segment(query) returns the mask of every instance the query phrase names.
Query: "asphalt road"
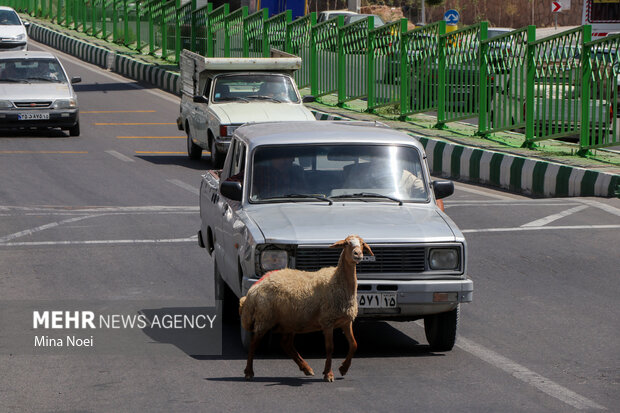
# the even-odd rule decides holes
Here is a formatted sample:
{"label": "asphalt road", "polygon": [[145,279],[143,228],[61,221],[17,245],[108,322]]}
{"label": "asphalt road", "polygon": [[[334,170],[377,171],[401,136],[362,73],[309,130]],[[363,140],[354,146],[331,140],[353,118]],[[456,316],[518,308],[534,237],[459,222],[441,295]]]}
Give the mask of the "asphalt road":
{"label": "asphalt road", "polygon": [[[618,199],[534,199],[459,183],[455,195],[446,200],[446,210],[464,232],[469,244],[468,272],[475,282],[474,302],[461,307],[460,336],[453,351],[445,353],[430,353],[420,323],[359,322],[354,329],[360,347],[347,376],[331,384],[322,382],[320,376],[306,377],[276,347],[263,349],[255,363],[256,380],[248,383],[242,378],[245,361],[236,323],[224,323],[222,356],[191,357],[178,343],[145,336],[143,351],[101,355],[89,354],[42,355],[6,351],[7,335],[0,332],[0,411],[177,411],[488,412],[520,412],[617,411],[620,404],[620,319],[618,255],[620,208]],[[183,300],[213,305],[212,262],[194,238],[199,225],[197,194],[201,173],[211,166],[206,154],[201,161],[189,161],[185,155],[185,138],[175,125],[179,99],[60,54],[69,74],[84,79],[77,87],[81,111],[82,136],[2,133],[0,142],[0,305],[11,305],[12,300],[145,300],[158,301]],[[324,360],[321,336],[298,336],[297,348],[315,370],[321,371]],[[346,340],[337,333],[335,363],[345,356]]]}

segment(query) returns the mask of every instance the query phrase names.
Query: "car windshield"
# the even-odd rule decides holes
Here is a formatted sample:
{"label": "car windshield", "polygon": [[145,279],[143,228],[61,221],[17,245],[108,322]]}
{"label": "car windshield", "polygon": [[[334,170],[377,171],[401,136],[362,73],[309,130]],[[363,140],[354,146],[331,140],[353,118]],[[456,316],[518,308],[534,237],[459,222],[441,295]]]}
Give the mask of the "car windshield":
{"label": "car windshield", "polygon": [[[347,17],[347,19],[346,24],[350,24],[361,20],[366,18],[370,16],[371,15],[352,15]],[[374,19],[374,27],[377,28],[382,26],[385,24],[379,16],[375,15],[373,15]]]}
{"label": "car windshield", "polygon": [[257,148],[253,156],[253,168],[250,195],[250,202],[298,202],[322,200],[361,202],[375,202],[379,201],[398,202],[425,202],[428,198],[428,193],[419,152],[415,147],[390,145],[288,145],[286,146],[265,146]]}
{"label": "car windshield", "polygon": [[0,60],[0,83],[9,83],[13,82],[30,83],[40,83],[55,82],[66,83],[67,79],[58,61],[54,59],[8,59],[4,60]]}
{"label": "car windshield", "polygon": [[221,103],[233,101],[241,101],[260,100],[276,102],[299,103],[299,98],[290,78],[284,75],[252,74],[240,74],[236,75],[227,75],[218,77],[215,82],[213,96],[213,103]]}
{"label": "car windshield", "polygon": [[9,10],[0,10],[0,26],[15,25],[21,25],[21,23],[15,11]]}

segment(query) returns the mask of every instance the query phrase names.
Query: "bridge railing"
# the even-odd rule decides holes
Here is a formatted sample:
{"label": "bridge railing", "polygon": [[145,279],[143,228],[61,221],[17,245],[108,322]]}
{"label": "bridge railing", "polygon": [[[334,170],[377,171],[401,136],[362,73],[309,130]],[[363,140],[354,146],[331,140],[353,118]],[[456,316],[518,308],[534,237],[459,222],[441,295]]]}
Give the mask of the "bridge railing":
{"label": "bridge railing", "polygon": [[415,113],[436,112],[436,127],[442,128],[448,123],[466,119],[477,119],[479,136],[507,130],[524,131],[524,146],[533,146],[538,140],[571,137],[580,140],[580,155],[591,149],[619,144],[620,68],[620,34],[591,42],[589,25],[537,40],[534,25],[489,39],[487,21],[446,33],[446,23],[439,22],[408,31],[405,19],[375,29],[372,17],[346,26],[342,16],[317,24],[315,12],[292,22],[290,10],[270,18],[267,8],[249,14],[247,6],[231,12],[227,3],[213,11],[210,3],[199,9],[195,0],[0,0],[1,4],[72,29],[176,62],[182,49],[186,48],[206,56],[269,57],[270,48],[277,48],[302,57],[302,67],[294,76],[300,88],[308,87],[313,95],[325,103],[354,106],[373,113],[386,105],[396,107],[392,113],[403,119]]}

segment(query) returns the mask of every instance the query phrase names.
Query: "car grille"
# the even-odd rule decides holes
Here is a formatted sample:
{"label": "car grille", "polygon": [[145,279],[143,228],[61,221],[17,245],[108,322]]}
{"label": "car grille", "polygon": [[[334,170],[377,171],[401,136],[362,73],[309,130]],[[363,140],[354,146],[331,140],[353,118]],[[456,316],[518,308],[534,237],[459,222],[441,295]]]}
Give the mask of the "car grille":
{"label": "car grille", "polygon": [[38,102],[14,102],[15,106],[19,108],[46,108],[50,106],[51,106],[52,102],[50,101],[40,101]]}
{"label": "car grille", "polygon": [[[357,265],[357,274],[372,273],[409,273],[424,272],[426,267],[425,262],[425,248],[411,246],[403,247],[387,246],[383,247],[379,246],[370,246],[374,254],[375,261],[365,261]],[[301,247],[297,249],[295,268],[306,271],[315,271],[323,267],[337,265],[342,250],[316,247]]]}

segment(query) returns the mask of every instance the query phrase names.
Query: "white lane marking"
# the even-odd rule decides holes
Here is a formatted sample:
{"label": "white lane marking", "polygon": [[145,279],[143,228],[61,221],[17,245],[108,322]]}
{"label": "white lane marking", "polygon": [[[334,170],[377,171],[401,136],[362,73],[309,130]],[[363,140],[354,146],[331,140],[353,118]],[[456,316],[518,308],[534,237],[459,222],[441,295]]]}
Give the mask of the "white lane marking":
{"label": "white lane marking", "polygon": [[[547,378],[533,371],[494,351],[472,341],[462,336],[458,336],[455,346],[468,353],[510,374],[514,377],[523,382],[534,387],[543,392],[579,410],[590,409],[607,410],[607,408],[558,384]],[[413,322],[424,329],[423,321],[418,320]]]}
{"label": "white lane marking", "polygon": [[32,207],[10,206],[0,206],[0,210],[39,211],[53,211],[74,213],[95,212],[186,212],[199,211],[199,206],[132,206],[122,207],[100,206],[86,206],[82,207],[68,206],[40,206]]}
{"label": "white lane marking", "polygon": [[495,352],[463,337],[459,337],[457,341],[456,346],[476,357],[508,373],[517,379],[579,410],[590,409],[607,410],[605,407],[560,385],[541,375]]}
{"label": "white lane marking", "polygon": [[588,205],[581,205],[566,210],[559,213],[553,214],[543,218],[521,225],[521,227],[540,227],[548,224],[564,217],[566,217],[583,210],[588,208]]}
{"label": "white lane marking", "polygon": [[563,230],[606,229],[615,229],[620,228],[620,225],[577,225],[573,226],[552,226],[530,227],[517,227],[497,228],[475,229],[469,229],[461,230],[462,233],[480,233],[503,232],[531,231],[540,230]]}
{"label": "white lane marking", "polygon": [[120,81],[127,84],[133,88],[144,91],[153,95],[167,100],[178,105],[180,102],[180,98],[173,96],[175,95],[164,93],[166,92],[148,89],[140,85],[135,83],[137,80],[128,79],[119,74],[112,72],[108,72],[103,69],[89,63],[84,62],[77,58],[43,44],[33,41],[37,46],[52,52],[58,55],[62,55],[63,59],[69,60],[75,65],[79,66],[115,81]]}
{"label": "white lane marking", "polygon": [[127,162],[134,162],[135,160],[114,150],[106,150],[105,152],[114,157],[122,161]]}
{"label": "white lane marking", "polygon": [[494,198],[504,200],[513,200],[515,199],[507,196],[475,189],[455,183],[455,186],[457,190],[485,196],[492,198]]}
{"label": "white lane marking", "polygon": [[138,244],[160,244],[197,242],[197,236],[193,236],[187,238],[165,239],[149,239],[105,240],[95,240],[73,241],[47,241],[25,242],[18,242],[0,243],[0,247],[34,246],[53,246],[76,245],[115,245]]}
{"label": "white lane marking", "polygon": [[13,239],[34,234],[34,233],[42,231],[48,229],[60,226],[60,225],[79,221],[95,217],[102,216],[100,215],[88,215],[84,216],[81,216],[68,219],[43,225],[11,234],[1,237],[0,238],[0,243],[3,243]]}
{"label": "white lane marking", "polygon": [[171,183],[189,191],[197,195],[199,195],[199,189],[193,186],[179,180],[175,179],[168,179],[167,182]]}
{"label": "white lane marking", "polygon": [[577,201],[588,205],[594,207],[598,208],[614,215],[619,216],[620,216],[620,209],[600,202],[598,201],[587,199],[576,199]]}

